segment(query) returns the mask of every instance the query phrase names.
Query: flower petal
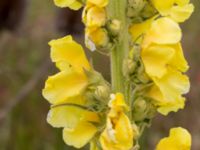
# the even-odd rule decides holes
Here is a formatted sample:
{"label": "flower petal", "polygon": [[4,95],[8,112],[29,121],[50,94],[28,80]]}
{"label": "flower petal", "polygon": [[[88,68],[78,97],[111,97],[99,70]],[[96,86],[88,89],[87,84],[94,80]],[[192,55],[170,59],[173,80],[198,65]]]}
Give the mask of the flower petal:
{"label": "flower petal", "polygon": [[84,122],[86,123],[81,123],[74,129],[72,129],[64,128],[63,133],[63,138],[66,144],[72,146],[77,147],[75,148],[80,148],[87,144],[90,141],[97,131],[97,128],[93,125],[90,123]]}
{"label": "flower petal", "polygon": [[126,150],[124,149],[130,149],[133,145],[133,129],[130,121],[128,117],[123,113],[121,113],[119,117],[119,119],[117,123],[116,124],[115,129],[116,133],[115,133],[117,141],[119,141],[119,143],[121,143],[120,147],[125,147],[122,149]]}
{"label": "flower petal", "polygon": [[45,88],[43,90],[43,96],[52,104],[57,104],[61,102],[67,102],[67,99],[74,96],[81,94],[86,87],[88,83],[86,76],[82,73],[79,73],[72,70],[65,70],[67,71],[63,71],[55,75],[49,77],[46,82],[45,84]]}
{"label": "flower petal", "polygon": [[131,34],[133,41],[137,43],[141,43],[142,37],[150,28],[153,21],[155,17],[152,18],[147,20],[141,23],[135,24],[134,24],[130,27],[129,31]]}
{"label": "flower petal", "polygon": [[175,0],[175,2],[177,5],[184,6],[184,5],[189,4],[190,0]]}
{"label": "flower petal", "polygon": [[172,99],[167,99],[163,94],[158,87],[154,85],[154,87],[153,85],[147,95],[155,100],[156,101],[152,101],[152,103],[153,103],[158,107],[157,111],[163,115],[165,115],[165,117],[168,113],[172,112],[176,112],[180,109],[183,109],[185,105],[185,98],[181,97],[180,95],[175,97]]}
{"label": "flower petal", "polygon": [[54,0],[55,5],[59,7],[68,7],[74,10],[77,10],[81,8],[82,6],[82,4],[76,0]]}
{"label": "flower petal", "polygon": [[[163,17],[158,19],[153,22],[150,29],[147,33],[144,39],[143,46],[143,47],[147,47],[148,46],[152,43],[161,44],[175,44],[179,42],[180,42],[182,35],[181,30],[178,24],[171,19],[170,19],[166,17]],[[166,34],[163,34],[164,33]]]}
{"label": "flower petal", "polygon": [[189,80],[187,76],[182,74],[182,73],[171,68],[168,68],[168,70],[166,74],[161,78],[153,78],[153,80],[155,83],[159,88],[163,94],[166,99],[173,99],[177,97],[178,95],[185,94],[189,91],[190,85],[190,84]]}
{"label": "flower petal", "polygon": [[185,98],[180,96],[181,97],[177,97],[172,100],[174,101],[169,101],[165,103],[160,103],[159,107],[158,107],[157,111],[163,115],[165,115],[165,116],[169,114],[171,112],[176,112],[180,109],[184,109],[185,105]]}
{"label": "flower petal", "polygon": [[107,122],[107,126],[103,133],[101,134],[100,139],[101,144],[103,149],[106,150],[130,150],[133,145],[133,129],[129,119],[128,118],[124,113],[120,113],[118,117],[119,118],[108,118]]}
{"label": "flower petal", "polygon": [[174,5],[174,1],[176,0],[165,0],[165,2],[164,2],[160,0],[151,0],[156,9],[163,15],[167,14],[166,13],[166,11],[167,11]]}
{"label": "flower petal", "polygon": [[99,7],[104,7],[108,4],[108,0],[89,0],[87,1],[98,6]]}
{"label": "flower petal", "polygon": [[156,148],[156,150],[190,150],[191,148],[191,136],[189,132],[186,129],[179,127],[175,128],[173,128],[170,130],[170,134],[169,137],[168,137],[161,139]]}
{"label": "flower petal", "polygon": [[170,60],[173,58],[174,54],[175,53],[173,48],[169,46],[165,45],[157,45],[155,44],[150,46],[145,49],[142,50],[142,58],[147,74],[152,77],[161,77],[165,74],[167,70],[167,66]]}
{"label": "flower petal", "polygon": [[69,6],[69,8],[71,8],[73,10],[78,10],[83,6],[81,2],[80,4],[80,2],[76,0],[76,1]]}
{"label": "flower petal", "polygon": [[175,51],[175,55],[174,56],[169,63],[170,65],[176,68],[180,71],[182,72],[186,72],[187,71],[189,67],[187,62],[184,56],[181,44],[179,43],[172,46],[173,47]]}
{"label": "flower petal", "polygon": [[80,45],[74,41],[73,40],[71,36],[68,36],[55,40],[50,41],[49,44],[51,47],[51,57],[52,61],[56,63],[57,67],[61,70],[65,70],[69,68],[69,65],[73,67],[78,71],[82,71],[82,68],[89,69],[90,69],[90,66],[88,61],[86,57],[83,49],[81,45]]}
{"label": "flower petal", "polygon": [[50,124],[54,127],[58,127],[57,128],[61,127],[65,127],[69,129],[73,129],[81,122],[88,122],[86,121],[94,122],[98,122],[98,118],[99,119],[96,113],[88,111],[80,107],[67,104],[62,104],[64,105],[53,106],[50,110],[48,114],[47,121]]}
{"label": "flower petal", "polygon": [[178,6],[173,6],[170,11],[169,14],[170,17],[177,22],[183,22],[189,18],[193,12],[194,10],[194,5],[192,4],[187,4],[189,5],[182,6],[176,5]]}

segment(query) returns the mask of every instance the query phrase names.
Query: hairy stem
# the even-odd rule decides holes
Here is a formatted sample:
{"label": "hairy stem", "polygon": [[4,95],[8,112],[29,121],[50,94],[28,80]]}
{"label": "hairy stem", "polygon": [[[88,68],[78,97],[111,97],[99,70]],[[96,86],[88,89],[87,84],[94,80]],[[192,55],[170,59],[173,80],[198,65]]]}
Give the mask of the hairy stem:
{"label": "hairy stem", "polygon": [[125,90],[125,79],[123,75],[122,69],[123,65],[123,59],[127,57],[129,48],[128,35],[128,25],[126,11],[127,1],[125,0],[111,0],[109,1],[108,10],[108,16],[111,20],[114,19],[118,19],[116,20],[120,21],[121,27],[118,35],[115,39],[114,44],[114,46],[111,53],[111,71],[112,83],[112,87],[114,92],[119,92],[126,93]]}

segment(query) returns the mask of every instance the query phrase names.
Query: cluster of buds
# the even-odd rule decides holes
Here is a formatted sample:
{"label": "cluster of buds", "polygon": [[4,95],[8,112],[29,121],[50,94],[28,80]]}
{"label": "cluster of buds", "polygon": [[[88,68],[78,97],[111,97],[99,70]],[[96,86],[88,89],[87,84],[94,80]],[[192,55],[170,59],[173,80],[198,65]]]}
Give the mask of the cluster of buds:
{"label": "cluster of buds", "polygon": [[98,50],[98,51],[103,53],[107,53],[108,48],[110,39],[109,38],[108,32],[106,28],[107,21],[107,17],[106,8],[105,8],[108,4],[108,0],[101,0],[97,1],[93,0],[88,0],[90,1],[86,1],[86,5],[83,11],[82,18],[82,20],[86,27],[85,30],[85,42],[87,47],[92,51]]}
{"label": "cluster of buds", "polygon": [[[85,55],[83,48],[69,36],[64,37],[50,42],[51,50],[51,59],[56,65],[60,72],[48,78],[43,91],[43,96],[50,102],[51,106],[47,119],[48,123],[57,128],[63,128],[63,138],[66,144],[80,148],[90,142],[90,150],[139,150],[139,141],[145,127],[150,125],[152,119],[158,112],[165,115],[173,111],[175,112],[185,107],[185,99],[182,95],[188,92],[190,85],[188,77],[184,74],[189,68],[180,43],[182,35],[181,30],[178,23],[183,22],[190,17],[194,9],[193,5],[189,3],[189,0],[167,0],[163,2],[160,0],[87,0],[54,0],[55,4],[60,7],[68,7],[74,10],[77,10],[84,6],[82,19],[85,25],[85,38],[86,46],[92,51],[96,50],[102,53],[111,55],[112,84],[108,83],[101,74],[94,70],[89,63]],[[187,130],[180,127],[171,129],[169,136],[161,140],[157,145],[156,150],[189,150],[191,146],[191,137]]]}

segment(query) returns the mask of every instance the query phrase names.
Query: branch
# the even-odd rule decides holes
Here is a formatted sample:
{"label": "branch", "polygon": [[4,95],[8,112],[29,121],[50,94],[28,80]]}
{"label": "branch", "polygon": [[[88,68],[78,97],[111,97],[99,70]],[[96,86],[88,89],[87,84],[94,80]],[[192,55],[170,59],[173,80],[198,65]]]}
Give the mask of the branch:
{"label": "branch", "polygon": [[37,84],[42,78],[43,77],[46,75],[51,64],[49,59],[46,59],[44,63],[42,63],[42,64],[36,71],[27,83],[20,89],[18,93],[15,97],[10,99],[8,104],[1,110],[0,111],[0,123],[14,107],[23,100],[24,100],[27,95],[34,89]]}

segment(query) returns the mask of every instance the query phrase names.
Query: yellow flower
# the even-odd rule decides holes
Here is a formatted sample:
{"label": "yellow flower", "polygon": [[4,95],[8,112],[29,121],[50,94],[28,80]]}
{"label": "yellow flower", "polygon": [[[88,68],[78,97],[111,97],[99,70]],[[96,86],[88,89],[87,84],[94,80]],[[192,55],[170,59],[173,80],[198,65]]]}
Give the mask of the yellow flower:
{"label": "yellow flower", "polygon": [[157,78],[157,77],[152,78],[155,84],[153,85],[147,95],[155,100],[156,100],[155,103],[158,107],[158,112],[159,112],[164,115],[166,115],[170,112],[173,111],[175,112],[179,110],[180,109],[184,108],[185,99],[180,95],[187,93],[189,91],[190,85],[188,77],[179,72],[172,68],[168,67],[167,73],[161,78]]}
{"label": "yellow flower", "polygon": [[189,81],[187,76],[182,74],[181,72],[185,72],[189,69],[187,62],[184,57],[182,48],[180,42],[182,35],[181,30],[177,23],[171,19],[166,17],[163,17],[155,20],[151,19],[139,24],[134,25],[130,30],[134,40],[135,39],[142,35],[144,36],[140,39],[141,49],[141,58],[145,68],[145,71],[149,77],[153,80],[154,84],[151,88],[147,95],[157,101],[153,102],[158,106],[158,111],[162,114],[166,115],[172,111],[177,111],[182,108],[184,108],[185,100],[181,95],[187,93],[190,86]]}
{"label": "yellow flower", "polygon": [[56,74],[48,78],[45,84],[45,88],[43,90],[43,96],[52,104],[59,104],[64,102],[68,102],[69,98],[76,96],[82,93],[85,89],[88,84],[88,81],[85,75],[86,74],[76,72],[72,70],[67,70]]}
{"label": "yellow flower", "polygon": [[108,0],[87,0],[88,2],[98,6],[99,7],[104,7],[108,4]]}
{"label": "yellow flower", "polygon": [[83,50],[82,46],[74,41],[73,40],[71,36],[65,36],[65,37],[55,40],[50,41],[49,44],[51,47],[51,58],[53,62],[55,62],[57,67],[61,70],[65,70],[72,67],[77,71],[80,72],[83,68],[88,70],[91,68]]}
{"label": "yellow flower", "polygon": [[131,149],[133,145],[133,141],[134,133],[131,123],[129,119],[125,114],[124,111],[129,108],[128,107],[125,102],[124,99],[123,95],[120,93],[115,94],[117,95],[112,95],[111,98],[112,98],[109,104],[109,106],[111,109],[109,113],[107,118],[107,122],[105,130],[103,132],[100,137],[100,142],[102,146],[103,150],[127,150]]}
{"label": "yellow flower", "polygon": [[156,9],[157,9],[162,16],[166,16],[171,18],[177,22],[183,22],[189,18],[194,10],[194,8],[193,4],[188,3],[191,1],[187,0],[166,0],[163,4],[163,1],[159,0],[151,0]]}
{"label": "yellow flower", "polygon": [[140,41],[142,49],[141,54],[142,60],[144,64],[146,72],[150,77],[161,77],[166,73],[167,67],[169,65],[179,70],[180,71],[185,72],[189,68],[187,62],[184,57],[182,49],[180,42],[182,35],[181,30],[177,23],[170,19],[165,17],[163,17],[156,20],[151,19],[143,23],[132,26],[130,30],[134,40],[143,35],[143,39],[144,40]]}
{"label": "yellow flower", "polygon": [[88,111],[82,108],[72,104],[62,104],[57,106],[53,106],[50,110],[48,114],[47,120],[49,124],[50,124],[54,127],[58,128],[63,127],[63,138],[66,144],[69,145],[73,146],[77,148],[81,148],[91,140],[97,131],[97,128],[91,123],[98,123],[99,119],[96,113]]}
{"label": "yellow flower", "polygon": [[86,7],[83,13],[83,21],[86,25],[88,27],[93,28],[95,29],[105,25],[106,21],[106,12],[104,8],[102,8],[94,6],[86,6]]}
{"label": "yellow flower", "polygon": [[191,136],[189,132],[186,129],[179,127],[175,128],[173,128],[170,130],[170,134],[169,137],[168,137],[161,139],[156,148],[156,150],[190,150],[191,148]]}
{"label": "yellow flower", "polygon": [[90,39],[88,40],[91,40],[96,46],[103,47],[107,45],[109,41],[108,34],[106,30],[102,28],[97,28],[97,29],[93,31],[93,29],[91,32],[90,28],[86,28],[86,37]]}
{"label": "yellow flower", "polygon": [[142,47],[144,48],[148,47],[151,43],[160,44],[175,44],[179,42],[180,42],[182,35],[181,30],[178,24],[172,20],[166,17],[163,17],[153,21],[149,29],[146,33],[144,37],[143,44],[142,42]]}
{"label": "yellow flower", "polygon": [[[157,17],[155,16],[141,23],[135,24],[131,26],[129,30],[131,34],[132,38],[134,42],[142,44],[142,48],[146,48],[147,47],[151,44],[153,43],[156,44],[173,44],[178,43],[181,39],[182,35],[181,30],[178,24],[171,19],[166,17],[162,17],[158,19],[154,19]],[[135,41],[138,40],[140,41]],[[166,34],[163,34],[164,33]]]}
{"label": "yellow flower", "polygon": [[142,50],[141,54],[142,60],[144,64],[146,72],[150,77],[156,77],[160,78],[161,77],[167,73],[167,67],[170,66],[182,72],[186,72],[188,69],[189,68],[186,60],[183,54],[182,48],[180,43],[176,43],[178,44],[171,44],[173,45],[165,44],[162,45],[158,44],[152,44],[148,47],[143,49]]}
{"label": "yellow flower", "polygon": [[56,40],[52,40],[49,44],[51,47],[51,56],[52,60],[60,70],[60,72],[48,78],[45,84],[45,88],[43,90],[43,95],[52,105],[47,118],[48,123],[55,127],[59,128],[63,127],[63,138],[66,144],[73,146],[77,148],[81,148],[90,141],[97,132],[97,127],[93,124],[99,122],[99,116],[94,112],[88,111],[86,107],[86,98],[83,94],[85,90],[88,85],[88,80],[84,70],[91,70],[89,63],[85,55],[83,48],[77,43],[73,40],[71,36],[67,36]]}
{"label": "yellow flower", "polygon": [[71,36],[67,36],[65,37],[57,40],[53,40],[49,43],[51,47],[51,55],[52,61],[56,63],[56,66],[62,71],[54,75],[49,77],[46,82],[45,84],[45,88],[43,90],[43,96],[52,104],[57,104],[61,103],[66,102],[72,97],[82,94],[88,84],[88,80],[84,72],[83,68],[87,70],[91,69],[88,61],[81,46],[73,40]]}
{"label": "yellow flower", "polygon": [[155,17],[153,17],[141,23],[134,24],[130,26],[129,31],[132,37],[132,40],[137,43],[140,44],[142,43],[143,37],[147,32],[150,28],[153,21],[154,21]]}
{"label": "yellow flower", "polygon": [[74,10],[77,10],[81,8],[82,7],[82,3],[80,1],[76,0],[54,0],[55,5],[59,7],[68,7]]}

